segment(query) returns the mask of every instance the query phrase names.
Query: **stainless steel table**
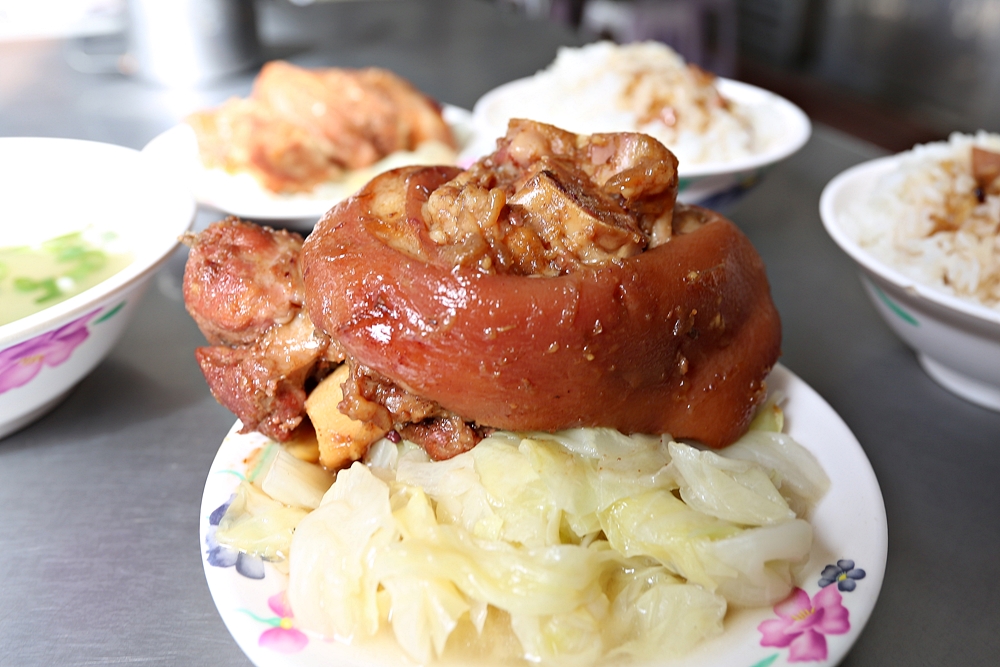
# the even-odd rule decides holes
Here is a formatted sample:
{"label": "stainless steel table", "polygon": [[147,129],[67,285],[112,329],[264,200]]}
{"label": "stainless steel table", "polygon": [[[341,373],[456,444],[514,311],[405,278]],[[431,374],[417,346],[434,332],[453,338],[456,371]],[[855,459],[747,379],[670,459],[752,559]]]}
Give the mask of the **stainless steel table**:
{"label": "stainless steel table", "polygon": [[[133,322],[115,351],[50,414],[0,443],[0,666],[103,664],[244,665],[248,664],[221,622],[204,582],[198,533],[201,492],[211,460],[234,418],[211,398],[192,356],[202,338],[183,308],[179,289],[185,256],[181,249],[158,275]],[[820,125],[803,151],[779,166],[731,214],[763,254],[784,324],[783,362],[825,397],[859,437],[880,480],[888,513],[890,543],[885,585],[869,624],[843,665],[995,665],[1000,655],[1000,591],[997,562],[1000,545],[1000,415],[972,406],[944,391],[921,372],[912,354],[883,326],[862,290],[852,265],[823,232],[817,210],[820,189],[837,172],[880,151]],[[262,32],[271,55],[308,65],[378,65],[392,68],[443,101],[468,108],[480,94],[507,80],[529,74],[551,61],[558,45],[578,43],[581,38],[554,25],[526,21],[485,3],[459,1],[343,3],[300,8],[269,2],[262,6]],[[67,67],[65,43],[0,44],[0,135],[68,136],[140,147],[191,109],[248,91],[250,74],[195,92],[163,91],[117,75],[85,75]],[[195,224],[200,227],[219,216],[202,211]]]}

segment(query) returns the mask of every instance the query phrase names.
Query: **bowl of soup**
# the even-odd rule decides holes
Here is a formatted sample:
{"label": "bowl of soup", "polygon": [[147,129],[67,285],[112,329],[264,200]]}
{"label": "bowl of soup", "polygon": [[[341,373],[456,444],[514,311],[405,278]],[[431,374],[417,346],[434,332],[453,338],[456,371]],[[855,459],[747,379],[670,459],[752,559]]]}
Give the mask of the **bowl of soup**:
{"label": "bowl of soup", "polygon": [[193,219],[196,205],[188,189],[139,152],[125,147],[87,141],[54,138],[0,137],[0,202],[4,203],[0,224],[0,438],[22,428],[52,409],[108,354],[125,329],[151,277],[174,250]]}

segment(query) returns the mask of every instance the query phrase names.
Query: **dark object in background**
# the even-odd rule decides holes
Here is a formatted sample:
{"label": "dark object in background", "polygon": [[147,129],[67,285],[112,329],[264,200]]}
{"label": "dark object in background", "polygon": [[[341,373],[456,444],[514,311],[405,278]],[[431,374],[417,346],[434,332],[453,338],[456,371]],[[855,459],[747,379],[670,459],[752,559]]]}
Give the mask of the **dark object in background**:
{"label": "dark object in background", "polygon": [[123,70],[147,81],[166,86],[197,86],[260,65],[261,53],[257,30],[254,0],[128,0],[129,49],[123,60]]}
{"label": "dark object in background", "polygon": [[64,45],[66,63],[76,71],[87,74],[124,74],[159,86],[172,87],[206,87],[224,78],[251,70],[263,62],[257,22],[257,3],[253,0],[128,0],[121,10],[108,17],[98,30],[85,27]]}
{"label": "dark object in background", "polygon": [[779,66],[796,67],[813,57],[817,41],[815,32],[823,0],[737,0],[737,19],[739,27],[739,50],[741,55]]}
{"label": "dark object in background", "polygon": [[636,0],[627,2],[610,0],[588,0],[583,7],[580,26],[597,35],[622,43],[653,40],[667,44],[675,50],[687,61],[721,76],[730,77],[736,73],[738,44],[736,0]]}

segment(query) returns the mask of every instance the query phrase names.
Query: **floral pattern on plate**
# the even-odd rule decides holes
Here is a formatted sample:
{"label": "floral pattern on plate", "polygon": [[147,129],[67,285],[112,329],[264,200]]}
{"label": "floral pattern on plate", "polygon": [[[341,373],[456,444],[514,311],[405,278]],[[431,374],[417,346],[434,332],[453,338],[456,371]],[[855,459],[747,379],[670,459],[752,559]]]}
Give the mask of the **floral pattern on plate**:
{"label": "floral pattern on plate", "polygon": [[285,591],[271,596],[267,599],[268,606],[278,617],[262,618],[245,609],[239,610],[259,622],[271,626],[261,634],[258,640],[259,645],[268,649],[287,654],[297,653],[305,648],[309,641],[308,636],[294,627],[294,617],[286,596]]}
{"label": "floral pattern on plate", "polygon": [[231,498],[215,509],[209,516],[209,527],[205,535],[205,561],[209,566],[226,568],[233,567],[238,574],[249,579],[263,579],[265,575],[264,562],[261,558],[237,551],[221,544],[215,538],[216,529],[234,497]]}
{"label": "floral pattern on plate", "polygon": [[837,583],[838,590],[842,592],[849,592],[854,591],[857,585],[857,581],[865,578],[866,574],[865,570],[856,567],[853,560],[845,559],[837,561],[836,565],[827,565],[821,573],[821,577],[818,583],[820,587],[825,587]]}
{"label": "floral pattern on plate", "polygon": [[[762,635],[759,645],[789,649],[788,662],[825,661],[828,657],[827,635],[843,635],[851,629],[850,612],[845,606],[840,592],[851,592],[856,589],[857,581],[867,576],[863,569],[856,568],[853,560],[841,559],[834,565],[826,565],[818,582],[820,589],[812,598],[802,588],[795,588],[787,598],[775,605],[773,609],[778,618],[763,621],[758,628]],[[775,655],[753,666],[760,667],[772,664],[779,655]]]}

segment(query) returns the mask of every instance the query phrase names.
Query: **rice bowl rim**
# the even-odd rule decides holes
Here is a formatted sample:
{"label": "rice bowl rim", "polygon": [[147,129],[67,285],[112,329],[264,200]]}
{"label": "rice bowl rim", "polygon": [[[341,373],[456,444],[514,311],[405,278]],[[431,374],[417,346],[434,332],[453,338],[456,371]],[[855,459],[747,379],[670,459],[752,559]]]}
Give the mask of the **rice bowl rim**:
{"label": "rice bowl rim", "polygon": [[1000,313],[986,306],[944,293],[938,289],[913,279],[878,259],[862,247],[841,228],[840,219],[844,212],[839,200],[844,190],[853,187],[862,198],[868,196],[881,177],[898,168],[902,160],[910,152],[906,152],[863,162],[845,170],[829,181],[822,191],[819,207],[821,220],[827,232],[840,248],[865,270],[896,286],[914,300],[923,299],[938,306],[1000,327]]}
{"label": "rice bowl rim", "polygon": [[[717,76],[715,82],[720,94],[727,99],[744,106],[773,105],[772,111],[781,116],[781,122],[777,124],[785,128],[780,140],[768,149],[739,160],[706,162],[678,166],[678,176],[683,179],[696,178],[752,171],[774,164],[796,153],[810,138],[812,131],[811,121],[799,107],[781,96],[762,88],[738,81]],[[499,98],[528,85],[535,80],[533,75],[503,84],[484,94],[474,105],[472,112],[477,129],[487,135],[499,131],[488,119],[489,113],[487,108]]]}

